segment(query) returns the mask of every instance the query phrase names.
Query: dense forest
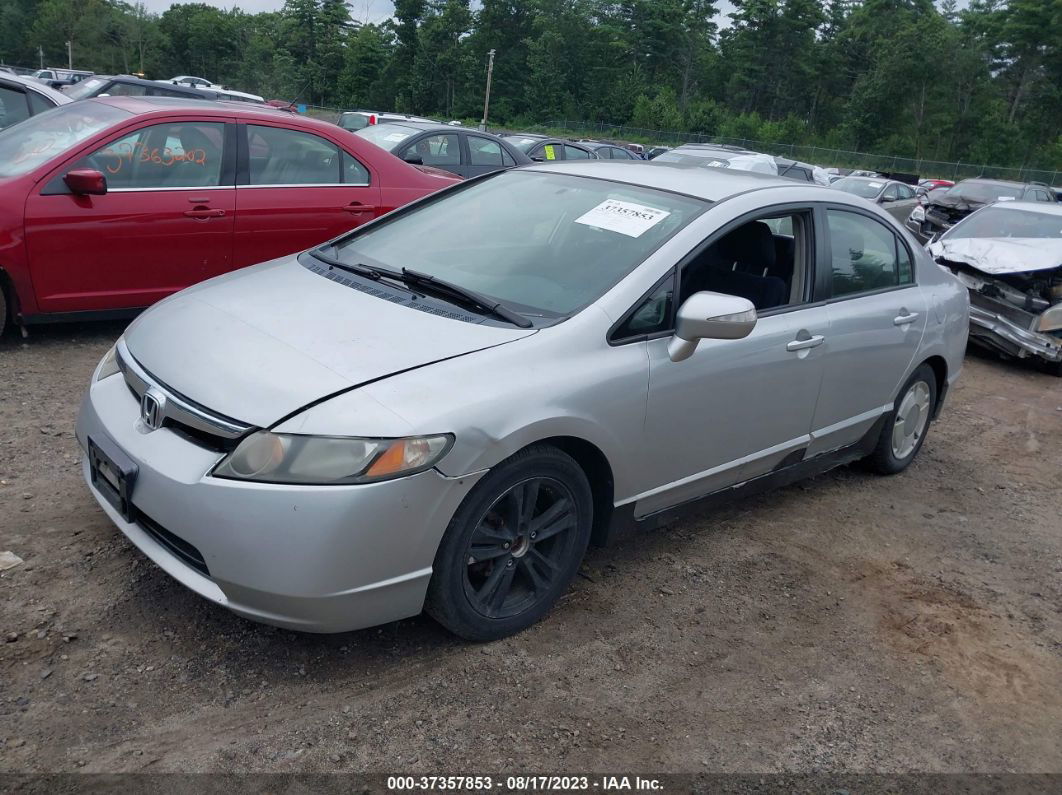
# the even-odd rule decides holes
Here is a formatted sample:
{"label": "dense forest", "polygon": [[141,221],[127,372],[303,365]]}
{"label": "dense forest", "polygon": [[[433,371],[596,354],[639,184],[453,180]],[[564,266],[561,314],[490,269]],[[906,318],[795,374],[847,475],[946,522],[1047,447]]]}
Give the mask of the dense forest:
{"label": "dense forest", "polygon": [[488,50],[496,51],[490,119],[519,125],[558,119],[575,119],[948,160],[1062,170],[1062,0],[973,0],[964,8],[946,0],[735,0],[726,25],[712,0],[395,0],[395,17],[379,25],[355,22],[345,0],[287,0],[279,12],[251,14],[195,3],[172,6],[159,16],[122,0],[0,0],[0,61],[36,66],[40,47],[48,65],[66,64],[66,41],[72,42],[74,66],[101,72],[141,72],[154,79],[189,73],[265,95],[333,107],[363,107],[476,119],[482,111]]}

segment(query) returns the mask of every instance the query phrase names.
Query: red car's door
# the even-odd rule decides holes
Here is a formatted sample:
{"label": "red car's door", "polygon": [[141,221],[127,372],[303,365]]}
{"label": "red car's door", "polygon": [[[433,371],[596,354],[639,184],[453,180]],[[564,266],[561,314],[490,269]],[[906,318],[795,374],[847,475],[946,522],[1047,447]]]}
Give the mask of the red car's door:
{"label": "red car's door", "polygon": [[241,146],[237,178],[234,257],[238,268],[310,248],[372,219],[380,213],[380,191],[369,168],[329,139],[307,131],[263,123],[239,124]]}
{"label": "red car's door", "polygon": [[[25,233],[32,281],[41,312],[61,312],[145,307],[184,287],[232,269],[232,238],[235,203],[235,125],[213,117],[209,120],[187,117],[145,125],[122,133],[87,156],[68,162],[48,175],[28,197],[25,210]],[[106,195],[83,196],[70,193],[62,176],[73,169],[93,169],[105,174],[109,186]]]}

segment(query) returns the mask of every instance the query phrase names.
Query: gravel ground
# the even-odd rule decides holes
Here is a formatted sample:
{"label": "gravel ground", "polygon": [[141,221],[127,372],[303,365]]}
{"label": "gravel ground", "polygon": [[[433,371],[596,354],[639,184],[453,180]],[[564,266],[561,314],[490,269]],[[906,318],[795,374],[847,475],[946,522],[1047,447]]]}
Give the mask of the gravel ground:
{"label": "gravel ground", "polygon": [[335,637],[302,635],[248,623],[188,592],[134,550],[103,516],[81,481],[72,427],[78,401],[92,369],[122,327],[108,324],[39,328],[26,342],[10,334],[0,342],[0,546],[25,560],[0,576],[0,771],[362,771],[406,773],[896,771],[1062,772],[1062,381],[1022,366],[973,355],[917,462],[905,474],[885,479],[849,468],[589,554],[582,575],[546,621],[517,637],[484,646],[458,642],[425,617]]}

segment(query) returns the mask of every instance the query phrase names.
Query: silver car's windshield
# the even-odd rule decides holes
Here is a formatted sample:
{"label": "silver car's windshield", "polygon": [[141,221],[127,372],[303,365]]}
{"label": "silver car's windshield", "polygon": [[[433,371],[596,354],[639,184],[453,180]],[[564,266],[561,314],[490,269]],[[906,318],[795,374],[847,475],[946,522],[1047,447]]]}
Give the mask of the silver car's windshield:
{"label": "silver car's windshield", "polygon": [[554,316],[571,314],[596,300],[708,205],[705,201],[642,187],[555,173],[512,170],[445,195],[339,243],[334,254],[347,265],[367,264],[398,271],[405,266],[502,301],[518,310]]}
{"label": "silver car's windshield", "polygon": [[996,207],[987,207],[970,216],[967,220],[953,228],[946,236],[949,240],[969,238],[1062,238],[1062,215]]}
{"label": "silver car's windshield", "polygon": [[415,134],[418,130],[398,125],[387,123],[367,126],[355,131],[355,134],[385,149],[390,150],[397,144]]}
{"label": "silver car's windshield", "polygon": [[547,139],[535,137],[528,137],[515,135],[504,136],[504,139],[522,152],[526,153],[537,144]]}
{"label": "silver car's windshield", "polygon": [[831,185],[833,187],[866,199],[873,199],[879,194],[884,186],[884,182],[869,180],[858,178],[842,178]]}
{"label": "silver car's windshield", "polygon": [[41,113],[0,132],[0,177],[11,177],[25,174],[51,158],[79,144],[117,121],[130,116],[128,112],[94,101],[81,101],[60,106]]}
{"label": "silver car's windshield", "polygon": [[94,77],[82,81],[70,88],[64,93],[73,100],[94,96],[97,91],[110,82],[108,78]]}

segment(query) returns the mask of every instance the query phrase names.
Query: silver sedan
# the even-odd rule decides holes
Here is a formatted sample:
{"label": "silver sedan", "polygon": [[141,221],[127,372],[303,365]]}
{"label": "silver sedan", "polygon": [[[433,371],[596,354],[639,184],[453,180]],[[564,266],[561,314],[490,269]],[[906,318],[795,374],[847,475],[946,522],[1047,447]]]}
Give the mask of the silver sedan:
{"label": "silver sedan", "polygon": [[104,511],[140,550],[191,590],[247,618],[300,630],[333,633],[427,613],[470,640],[516,633],[541,618],[569,585],[587,548],[630,528],[649,527],[692,501],[741,495],[863,458],[878,473],[898,473],[912,462],[961,367],[968,326],[968,292],[951,274],[934,264],[890,215],[845,192],[748,173],[650,163],[569,162],[537,165],[459,184],[310,251],[235,272],[185,290],[142,314],[96,368],[76,423],[86,481]]}

